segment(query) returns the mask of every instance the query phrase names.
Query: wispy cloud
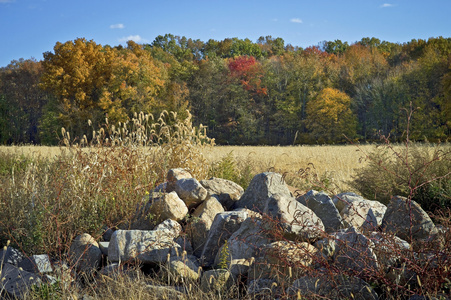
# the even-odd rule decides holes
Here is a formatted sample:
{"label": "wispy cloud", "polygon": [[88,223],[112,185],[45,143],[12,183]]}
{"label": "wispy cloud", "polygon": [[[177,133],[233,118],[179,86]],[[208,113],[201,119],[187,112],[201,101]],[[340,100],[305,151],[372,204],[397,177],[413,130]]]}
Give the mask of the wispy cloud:
{"label": "wispy cloud", "polygon": [[110,29],[123,29],[125,28],[124,24],[120,23],[116,24],[114,24],[110,25]]}
{"label": "wispy cloud", "polygon": [[379,7],[384,8],[393,7],[394,5],[393,4],[385,3],[383,4]]}
{"label": "wispy cloud", "polygon": [[15,0],[0,0],[0,3],[10,3],[15,2]]}
{"label": "wispy cloud", "polygon": [[298,18],[293,18],[289,20],[291,21],[289,22],[296,23],[303,23],[302,19]]}
{"label": "wispy cloud", "polygon": [[117,41],[122,42],[126,42],[130,40],[131,40],[138,43],[141,42],[146,42],[145,38],[144,40],[140,35],[131,35],[129,36],[118,39],[120,40]]}

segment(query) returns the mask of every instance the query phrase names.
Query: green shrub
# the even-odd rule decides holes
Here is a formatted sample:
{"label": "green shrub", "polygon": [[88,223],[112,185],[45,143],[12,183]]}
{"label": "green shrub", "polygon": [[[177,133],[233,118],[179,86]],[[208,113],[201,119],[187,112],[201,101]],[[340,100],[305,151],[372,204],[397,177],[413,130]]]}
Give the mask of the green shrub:
{"label": "green shrub", "polygon": [[367,155],[368,164],[356,171],[356,175],[349,184],[364,196],[370,199],[375,199],[383,203],[387,204],[391,196],[398,195],[408,197],[414,200],[427,210],[434,210],[437,208],[442,208],[451,207],[451,149],[450,145],[436,145],[412,143],[408,143],[402,146],[393,146],[389,144],[378,146],[372,152]]}
{"label": "green shrub", "polygon": [[209,177],[215,177],[225,179],[232,181],[240,185],[245,189],[247,188],[254,175],[253,169],[250,163],[245,161],[239,161],[238,163],[234,157],[232,151],[218,161],[213,163],[209,171]]}

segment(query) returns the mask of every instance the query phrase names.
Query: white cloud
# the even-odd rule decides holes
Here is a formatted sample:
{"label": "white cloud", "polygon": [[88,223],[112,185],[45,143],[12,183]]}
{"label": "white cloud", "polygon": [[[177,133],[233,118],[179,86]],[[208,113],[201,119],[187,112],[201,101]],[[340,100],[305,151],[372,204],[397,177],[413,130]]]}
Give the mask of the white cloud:
{"label": "white cloud", "polygon": [[119,42],[126,42],[130,40],[131,40],[138,43],[141,42],[145,42],[145,40],[139,35],[129,35],[131,36],[124,37],[119,39]]}
{"label": "white cloud", "polygon": [[118,23],[119,24],[114,24],[110,25],[110,29],[123,29],[125,28],[124,24]]}
{"label": "white cloud", "polygon": [[380,6],[382,8],[392,7],[393,5],[394,4],[385,3]]}
{"label": "white cloud", "polygon": [[303,21],[299,18],[293,18],[289,21],[291,22],[296,23],[303,23]]}

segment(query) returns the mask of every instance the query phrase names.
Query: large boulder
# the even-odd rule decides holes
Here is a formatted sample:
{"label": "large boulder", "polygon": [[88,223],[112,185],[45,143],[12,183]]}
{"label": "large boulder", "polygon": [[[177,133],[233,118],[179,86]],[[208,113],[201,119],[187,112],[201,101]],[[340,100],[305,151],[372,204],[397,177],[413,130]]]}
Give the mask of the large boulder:
{"label": "large boulder", "polygon": [[91,235],[85,233],[76,237],[71,244],[69,252],[70,262],[75,266],[77,270],[84,272],[89,272],[95,270],[100,266],[102,257],[102,253],[97,242]]}
{"label": "large boulder", "polygon": [[335,195],[332,199],[332,200],[334,204],[340,213],[347,206],[351,204],[356,201],[364,200],[364,198],[363,197],[352,192],[344,192],[346,193],[342,193]]}
{"label": "large boulder", "polygon": [[201,180],[200,182],[202,186],[206,189],[209,195],[217,198],[219,202],[223,205],[226,210],[230,210],[233,206],[235,202],[239,200],[244,192],[244,189],[239,185],[232,181],[224,179],[218,178],[213,177],[208,180]]}
{"label": "large boulder", "polygon": [[314,261],[318,251],[315,247],[305,242],[277,241],[261,247],[259,252],[249,270],[248,275],[248,280],[255,280],[260,278],[269,279],[277,279],[282,277],[285,280],[293,277],[297,277],[303,274],[306,268],[311,266]]}
{"label": "large boulder", "polygon": [[6,263],[0,267],[0,291],[6,291],[12,299],[21,299],[25,298],[30,291],[33,285],[39,286],[43,282],[38,275],[33,273],[25,271],[18,267],[10,264]]}
{"label": "large boulder", "polygon": [[283,229],[285,237],[289,239],[314,239],[319,237],[324,230],[324,226],[322,222],[314,212],[299,202],[292,196],[281,175],[276,173],[266,172],[257,175],[253,178],[248,188],[244,193],[240,200],[236,202],[236,207],[244,207],[269,216]]}
{"label": "large boulder", "polygon": [[208,233],[215,217],[219,213],[224,212],[223,206],[221,204],[215,197],[210,197],[209,199],[205,200],[202,204],[198,206],[192,215],[192,217],[189,222],[185,229],[186,232],[191,239],[192,245],[194,249],[194,255],[200,257],[201,254],[208,235]]}
{"label": "large boulder", "polygon": [[382,222],[382,229],[384,232],[393,234],[404,240],[410,242],[413,240],[426,240],[431,236],[437,234],[437,230],[433,222],[424,210],[420,206],[419,204],[412,200],[408,200],[407,198],[399,196],[391,197],[391,200],[388,206]]}
{"label": "large boulder", "polygon": [[374,201],[363,199],[359,200],[355,200],[346,205],[341,212],[341,215],[346,226],[347,227],[353,227],[361,229],[366,229],[372,231],[376,230],[378,226],[382,225],[382,220],[387,208],[385,205],[377,201]]}
{"label": "large boulder", "polygon": [[225,244],[221,246],[215,258],[215,265],[218,265],[224,261],[227,261],[228,268],[234,276],[243,275],[247,275],[250,265],[256,254],[263,246],[271,242],[270,237],[265,232],[264,224],[260,219],[248,218],[242,222],[240,228],[232,234]]}
{"label": "large boulder", "polygon": [[183,200],[179,198],[176,192],[164,193],[154,192],[149,195],[149,197],[147,201],[139,206],[131,224],[129,229],[136,230],[152,230],[155,226],[155,225],[160,223],[167,219],[171,219],[175,221],[181,221],[188,214],[188,208]]}
{"label": "large boulder", "polygon": [[305,194],[296,198],[297,201],[311,209],[321,220],[323,222],[326,232],[330,233],[338,230],[344,228],[344,224],[339,212],[335,206],[331,198],[324,192],[320,192],[312,190]]}
{"label": "large boulder", "polygon": [[256,175],[251,181],[248,187],[244,193],[241,197],[240,200],[235,203],[235,208],[247,208],[261,213],[264,209],[266,201],[270,198],[275,194],[284,195],[291,198],[291,194],[283,178],[280,174],[271,172],[265,172]]}
{"label": "large boulder", "polygon": [[353,227],[333,234],[332,235],[335,239],[335,247],[334,256],[335,262],[340,269],[345,270],[352,270],[356,272],[362,272],[376,271],[379,265],[378,260],[374,252],[374,243],[367,237]]}
{"label": "large boulder", "polygon": [[122,262],[132,260],[137,260],[143,263],[162,263],[167,261],[168,256],[178,256],[178,254],[182,252],[181,246],[174,240],[180,235],[182,228],[176,221],[170,220],[166,220],[151,231],[131,230],[118,230],[113,233],[108,250],[108,257],[111,262]]}
{"label": "large boulder", "polygon": [[194,178],[185,178],[175,181],[175,191],[178,195],[185,203],[189,207],[195,206],[199,204],[207,198],[208,194],[207,190]]}
{"label": "large boulder", "polygon": [[202,251],[200,257],[201,265],[205,267],[211,267],[220,248],[226,240],[230,238],[232,234],[240,228],[242,222],[248,218],[249,214],[247,210],[241,210],[239,211],[229,211],[220,213],[216,215],[212,223]]}

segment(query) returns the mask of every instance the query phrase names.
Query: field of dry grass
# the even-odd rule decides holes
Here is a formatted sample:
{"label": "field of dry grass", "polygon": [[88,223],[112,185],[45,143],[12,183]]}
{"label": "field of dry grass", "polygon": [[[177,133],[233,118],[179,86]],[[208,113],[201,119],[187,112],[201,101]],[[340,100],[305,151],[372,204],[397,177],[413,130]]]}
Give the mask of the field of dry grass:
{"label": "field of dry grass", "polygon": [[[307,169],[309,174],[316,174],[320,178],[327,178],[333,182],[334,190],[349,190],[348,182],[354,174],[356,169],[365,165],[364,152],[369,152],[375,147],[372,145],[363,145],[358,148],[352,145],[325,145],[323,146],[224,146],[204,147],[203,152],[209,164],[213,164],[227,156],[231,156],[241,166],[245,165],[249,166],[254,174],[266,171],[273,171],[288,175],[289,183],[299,186],[295,179],[300,176],[300,171]],[[20,155],[45,158],[53,158],[59,155],[66,148],[62,147],[30,146],[1,146],[0,152],[12,153]]]}

